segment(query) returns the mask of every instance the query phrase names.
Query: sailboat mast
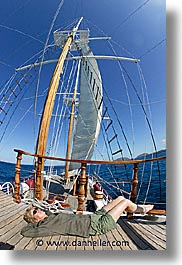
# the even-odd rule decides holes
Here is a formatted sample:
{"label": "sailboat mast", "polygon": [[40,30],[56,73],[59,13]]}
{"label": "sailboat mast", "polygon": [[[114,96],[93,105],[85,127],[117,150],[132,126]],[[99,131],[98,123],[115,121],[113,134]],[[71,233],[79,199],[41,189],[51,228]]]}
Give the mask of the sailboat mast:
{"label": "sailboat mast", "polygon": [[[66,158],[69,159],[70,159],[71,155],[71,147],[72,133],[73,129],[74,115],[75,107],[76,97],[78,85],[78,81],[80,69],[81,59],[78,64],[78,67],[76,81],[73,95],[72,102],[70,117],[69,127],[68,132],[68,138],[67,149]],[[69,172],[68,174],[69,170],[69,163],[70,162],[66,161],[65,170],[65,179],[67,183]]]}
{"label": "sailboat mast", "polygon": [[[60,77],[63,68],[64,62],[68,53],[72,42],[74,38],[80,24],[83,18],[84,17],[82,17],[77,24],[70,33],[61,53],[56,66],[50,83],[48,92],[46,100],[44,106],[44,108],[39,129],[38,140],[37,138],[36,154],[39,155],[43,156],[45,155],[47,142],[50,123],[51,118],[55,99],[57,90],[59,85]],[[38,187],[38,195],[35,190],[36,197],[39,199],[42,199],[42,194],[40,194],[42,191],[42,187]],[[42,163],[39,167],[39,171],[41,168],[41,172],[44,168],[44,162],[42,159]],[[42,183],[42,178],[40,182],[39,178],[38,180],[35,180],[39,183]]]}

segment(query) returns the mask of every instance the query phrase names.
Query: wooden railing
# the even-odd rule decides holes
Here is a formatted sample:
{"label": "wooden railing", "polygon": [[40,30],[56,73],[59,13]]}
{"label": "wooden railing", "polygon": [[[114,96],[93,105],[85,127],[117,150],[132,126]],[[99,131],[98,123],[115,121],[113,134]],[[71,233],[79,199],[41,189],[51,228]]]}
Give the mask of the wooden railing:
{"label": "wooden railing", "polygon": [[20,176],[22,156],[26,155],[38,158],[37,159],[37,163],[35,175],[35,196],[38,200],[42,200],[43,198],[43,175],[41,171],[42,165],[44,159],[48,160],[63,161],[71,162],[80,163],[81,167],[81,173],[79,177],[79,183],[80,183],[78,195],[78,204],[77,213],[82,213],[83,211],[83,206],[85,198],[85,192],[86,188],[85,186],[87,182],[86,179],[86,170],[87,164],[105,164],[109,165],[116,164],[133,164],[133,175],[131,193],[131,201],[135,202],[136,200],[137,195],[138,177],[138,166],[140,163],[153,162],[166,159],[166,157],[162,157],[142,160],[111,161],[99,160],[76,160],[61,158],[46,156],[42,156],[34,154],[29,153],[22,150],[19,150],[15,149],[14,151],[18,153],[17,155],[17,159],[15,171],[15,186],[14,184],[15,191],[14,196],[14,200],[17,204],[21,202],[20,191]]}

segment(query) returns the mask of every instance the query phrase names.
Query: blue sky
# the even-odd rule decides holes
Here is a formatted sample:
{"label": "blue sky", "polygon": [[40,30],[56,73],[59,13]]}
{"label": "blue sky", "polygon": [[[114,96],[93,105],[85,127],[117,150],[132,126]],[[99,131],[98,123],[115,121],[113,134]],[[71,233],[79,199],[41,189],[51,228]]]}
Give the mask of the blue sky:
{"label": "blue sky", "polygon": [[[151,104],[149,109],[147,106],[147,112],[150,117],[158,150],[165,148],[166,130],[166,58],[166,32],[165,23],[166,13],[164,0],[151,0],[147,1],[141,0],[91,0],[65,0],[58,16],[57,17],[51,32],[49,43],[53,41],[53,36],[52,32],[58,28],[69,24],[77,18],[84,16],[84,21],[79,28],[90,28],[91,37],[105,35],[112,37],[112,43],[117,55],[129,57],[131,55],[136,58],[141,58],[140,66],[145,79],[147,90],[147,96]],[[0,50],[0,85],[3,90],[3,84],[14,74],[14,69],[18,67],[38,52],[43,49],[52,22],[57,9],[61,1],[55,0],[23,0],[16,0],[12,1],[8,0],[2,0],[0,12],[0,33],[1,37]],[[32,103],[25,99],[21,104],[21,108],[16,110],[15,115],[7,129],[4,137],[0,144],[0,160],[15,162],[15,157],[14,148],[19,148],[33,153],[33,137],[32,115],[33,109],[26,113],[25,118],[20,119],[30,107]],[[120,73],[113,62],[106,63],[99,60],[99,67],[103,69],[101,72],[103,81],[104,88],[109,94],[124,125],[124,129],[128,134],[129,141],[132,142],[130,115],[130,111],[127,105],[127,96],[123,88],[120,89],[121,85],[119,77]],[[144,138],[146,128],[142,125],[146,122],[141,116],[141,109],[135,93],[130,84],[129,91],[133,112],[135,139],[135,155],[139,154],[145,151],[152,152],[152,144],[150,143],[145,150],[145,141],[148,141],[148,136]],[[97,55],[111,55],[111,48],[103,41],[94,41],[89,44]],[[126,63],[124,65],[131,75],[133,79],[139,94],[142,96],[141,88],[138,85],[140,80],[136,75],[136,66]],[[41,76],[41,86],[43,92],[48,85],[49,78],[45,69]],[[27,94],[27,98],[34,95],[35,81]],[[4,122],[1,127],[1,136],[6,123]],[[51,70],[52,72],[53,66],[49,66]]]}

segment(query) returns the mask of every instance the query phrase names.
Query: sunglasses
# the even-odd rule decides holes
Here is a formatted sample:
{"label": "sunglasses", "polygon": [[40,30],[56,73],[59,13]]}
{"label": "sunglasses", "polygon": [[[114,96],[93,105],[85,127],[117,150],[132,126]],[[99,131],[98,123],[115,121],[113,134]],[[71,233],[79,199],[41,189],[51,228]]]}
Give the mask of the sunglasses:
{"label": "sunglasses", "polygon": [[37,213],[38,209],[39,208],[34,208],[33,212],[33,216],[34,215]]}

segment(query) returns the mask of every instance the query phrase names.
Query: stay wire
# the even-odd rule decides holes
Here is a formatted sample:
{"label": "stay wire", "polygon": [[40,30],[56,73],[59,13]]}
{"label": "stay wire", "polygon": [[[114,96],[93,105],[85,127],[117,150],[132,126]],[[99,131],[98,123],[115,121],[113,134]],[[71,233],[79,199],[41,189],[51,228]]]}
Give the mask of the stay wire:
{"label": "stay wire", "polygon": [[[64,1],[65,0],[61,0],[55,14],[50,27],[46,40],[44,46],[43,54],[42,55],[41,64],[39,70],[38,78],[36,88],[35,94],[34,107],[34,136],[36,133],[36,117],[37,101],[38,91],[39,89],[40,77],[42,69],[42,65],[44,58],[46,47],[47,47],[50,35],[56,20],[63,5]],[[35,151],[36,153],[37,144],[36,142],[35,145]]]}
{"label": "stay wire", "polygon": [[151,48],[148,50],[137,59],[141,59],[142,58],[155,49],[159,46],[165,41],[166,41],[166,38],[162,40],[155,45]]}
{"label": "stay wire", "polygon": [[[3,139],[7,129],[10,123],[12,118],[13,118],[15,112],[19,106],[19,105],[21,102],[21,101],[26,93],[27,93],[28,90],[25,90],[21,97],[17,103],[17,104],[12,113],[6,125],[2,135],[0,139],[0,143],[1,143]],[[32,80],[32,82],[30,82],[30,86],[35,80],[36,79]]]}
{"label": "stay wire", "polygon": [[141,5],[129,14],[120,24],[113,29],[113,32],[116,32],[125,22],[126,24],[126,20],[127,21],[135,14],[142,8],[150,1],[152,0],[148,0],[146,1]]}
{"label": "stay wire", "polygon": [[[148,116],[145,109],[142,101],[134,84],[133,81],[128,73],[126,69],[123,65],[121,62],[121,64],[122,66],[134,90],[139,101],[141,105],[140,105],[144,113],[148,126],[151,136],[154,147],[155,152],[155,156],[157,159],[157,148],[156,143],[153,132]],[[161,176],[160,172],[159,161],[156,161],[159,175],[159,179],[161,182]],[[162,192],[161,189],[161,185],[160,187],[160,199],[161,197]]]}

